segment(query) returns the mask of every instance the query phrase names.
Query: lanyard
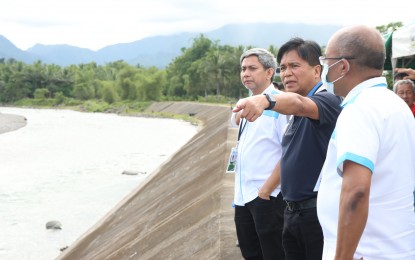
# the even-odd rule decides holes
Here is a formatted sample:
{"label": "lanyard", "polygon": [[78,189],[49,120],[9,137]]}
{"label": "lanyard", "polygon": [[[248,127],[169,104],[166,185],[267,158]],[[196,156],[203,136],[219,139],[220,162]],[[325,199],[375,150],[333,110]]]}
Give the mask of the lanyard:
{"label": "lanyard", "polygon": [[242,117],[239,125],[238,141],[239,142],[241,136],[244,129],[245,129],[247,122],[246,118],[245,121]]}
{"label": "lanyard", "polygon": [[309,97],[315,94],[322,85],[322,82],[321,81],[317,83],[308,94],[307,97]]}

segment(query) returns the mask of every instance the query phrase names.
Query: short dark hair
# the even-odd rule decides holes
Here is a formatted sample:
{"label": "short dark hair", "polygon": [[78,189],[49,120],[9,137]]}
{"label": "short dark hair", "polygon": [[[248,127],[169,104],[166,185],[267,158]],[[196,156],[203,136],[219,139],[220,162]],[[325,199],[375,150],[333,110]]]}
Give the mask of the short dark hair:
{"label": "short dark hair", "polygon": [[401,73],[395,73],[394,76],[394,81],[398,81],[399,80],[404,79],[404,77],[408,76],[408,74],[403,72],[399,72]]}
{"label": "short dark hair", "polygon": [[277,56],[277,62],[280,64],[283,55],[289,51],[296,50],[299,57],[306,61],[310,66],[320,65],[319,58],[322,55],[320,46],[314,41],[307,40],[297,37],[291,39],[280,47]]}

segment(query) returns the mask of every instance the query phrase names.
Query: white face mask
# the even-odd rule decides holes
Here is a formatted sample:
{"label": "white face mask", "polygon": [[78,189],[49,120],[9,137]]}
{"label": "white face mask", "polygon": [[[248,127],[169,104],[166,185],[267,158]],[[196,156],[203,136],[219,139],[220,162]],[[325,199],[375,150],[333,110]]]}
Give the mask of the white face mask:
{"label": "white face mask", "polygon": [[339,80],[344,77],[344,75],[331,82],[327,81],[327,75],[329,71],[329,68],[335,65],[341,61],[341,60],[338,61],[329,66],[327,64],[323,65],[323,70],[321,76],[321,80],[322,78],[323,85],[325,85],[327,89],[327,91],[333,94],[334,94],[334,82],[338,81]]}

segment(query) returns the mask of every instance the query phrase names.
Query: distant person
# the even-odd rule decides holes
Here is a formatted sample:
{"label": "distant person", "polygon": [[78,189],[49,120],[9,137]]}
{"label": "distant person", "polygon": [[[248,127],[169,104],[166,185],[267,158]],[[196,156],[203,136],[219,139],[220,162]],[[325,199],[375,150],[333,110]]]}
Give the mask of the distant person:
{"label": "distant person", "polygon": [[[413,81],[409,79],[402,79],[404,80],[399,80],[394,84],[393,91],[400,97],[401,97],[408,106],[415,118],[415,85]],[[414,207],[415,205],[415,190],[414,192]],[[409,74],[404,73],[407,75]]]}
{"label": "distant person", "polygon": [[241,111],[241,117],[251,122],[263,118],[263,109],[276,111],[283,114],[292,115],[288,126],[283,138],[282,145],[283,152],[280,163],[270,179],[274,181],[273,186],[278,185],[281,177],[281,190],[287,205],[284,214],[283,243],[286,259],[299,260],[303,259],[312,260],[321,260],[323,248],[323,233],[318,219],[316,210],[317,192],[315,188],[326,155],[328,143],[341,109],[340,105],[341,99],[332,94],[328,93],[320,80],[321,68],[319,61],[321,54],[321,47],[313,41],[306,41],[300,38],[294,38],[280,47],[277,57],[277,61],[280,65],[280,75],[286,91],[287,92],[267,97],[259,95],[239,100],[234,110],[236,112]]}
{"label": "distant person", "polygon": [[339,30],[332,36],[327,45],[325,56],[320,58],[324,67],[322,78],[334,93],[345,98],[342,104],[343,109],[338,119],[330,141],[326,160],[322,170],[318,198],[318,214],[324,233],[324,248],[323,259],[408,260],[415,260],[415,217],[413,204],[414,200],[413,194],[415,183],[415,121],[406,104],[396,95],[387,89],[387,81],[382,75],[385,58],[385,49],[382,37],[376,29],[365,26],[351,26]]}
{"label": "distant person", "polygon": [[[282,150],[281,145],[283,130],[287,123],[286,116],[273,111],[265,111],[261,119],[254,122],[248,122],[245,118],[241,120],[239,114],[232,114],[231,123],[235,126],[239,126],[236,167],[234,204],[235,208],[235,222],[239,246],[243,257],[247,259],[264,259],[275,260],[284,259],[284,252],[282,246],[283,213],[285,206],[279,187],[268,187],[266,183],[280,159]],[[244,52],[240,59],[241,71],[240,75],[242,84],[255,95],[262,96],[279,94],[272,83],[276,68],[275,57],[265,49],[255,48]]]}
{"label": "distant person", "polygon": [[406,104],[407,104],[415,118],[415,98],[414,94],[415,90],[415,85],[413,81],[408,79],[402,79],[404,80],[399,80],[395,83],[393,87],[393,91],[401,98],[403,99]]}

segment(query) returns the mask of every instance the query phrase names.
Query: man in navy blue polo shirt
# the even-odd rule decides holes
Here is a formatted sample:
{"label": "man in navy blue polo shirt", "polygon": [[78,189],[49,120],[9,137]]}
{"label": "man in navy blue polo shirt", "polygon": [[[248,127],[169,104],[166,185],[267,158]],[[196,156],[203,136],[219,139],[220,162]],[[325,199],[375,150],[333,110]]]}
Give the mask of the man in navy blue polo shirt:
{"label": "man in navy blue polo shirt", "polygon": [[321,69],[319,60],[321,50],[318,44],[312,41],[305,41],[300,38],[293,38],[280,48],[276,59],[280,65],[280,76],[287,92],[277,95],[260,95],[239,100],[233,112],[241,111],[241,117],[254,122],[261,114],[263,110],[268,108],[283,114],[292,115],[282,141],[282,154],[279,171],[275,171],[274,185],[279,185],[279,174],[281,179],[281,191],[287,206],[284,215],[283,242],[286,259],[304,259],[321,260],[323,248],[323,236],[321,226],[318,220],[316,208],[316,199],[317,195],[316,184],[325,159],[329,140],[335,126],[336,121],[341,109],[340,104],[342,99],[332,94],[327,92],[320,79]]}

